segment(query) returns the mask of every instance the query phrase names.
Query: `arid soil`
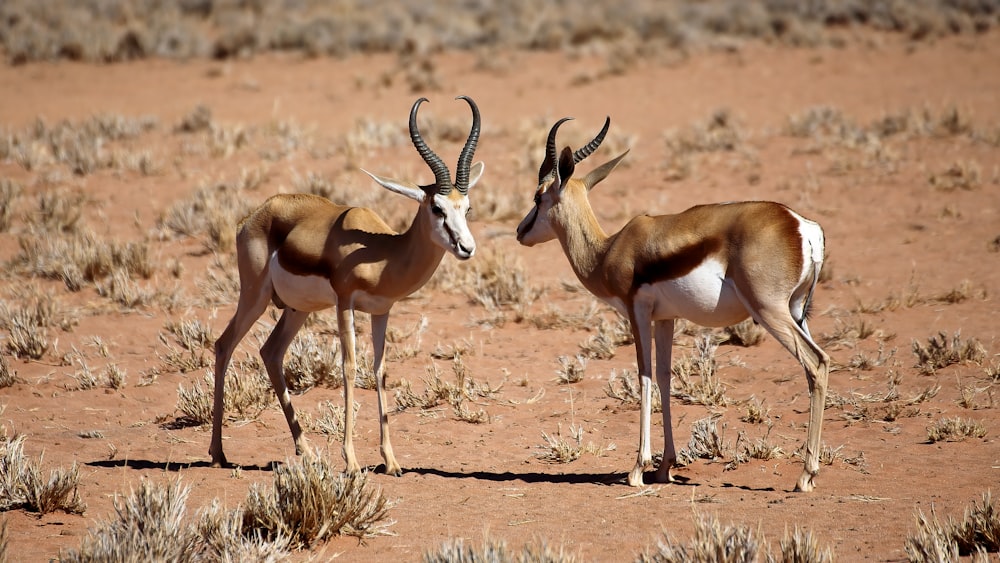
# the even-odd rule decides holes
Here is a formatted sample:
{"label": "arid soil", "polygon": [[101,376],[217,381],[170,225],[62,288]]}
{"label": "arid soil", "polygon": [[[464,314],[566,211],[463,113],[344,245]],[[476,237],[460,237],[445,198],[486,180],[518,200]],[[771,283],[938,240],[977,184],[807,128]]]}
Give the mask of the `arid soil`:
{"label": "arid soil", "polygon": [[[190,513],[217,499],[228,507],[241,502],[251,484],[271,480],[270,465],[295,455],[287,428],[275,404],[254,421],[226,426],[226,454],[242,471],[209,468],[209,427],[177,424],[178,387],[202,380],[206,367],[182,374],[167,363],[167,322],[200,319],[218,336],[235,309],[233,302],[210,306],[200,296],[216,258],[203,236],[180,237],[159,226],[166,211],[202,186],[260,171],[263,180],[245,195],[252,205],[313,172],[346,184],[348,197],[368,206],[380,189],[357,168],[428,183],[430,174],[408,142],[345,153],[343,138],[363,118],[403,130],[409,106],[425,94],[421,124],[446,124],[460,133],[432,136],[434,148],[451,164],[468,128],[468,107],[453,97],[468,94],[479,104],[485,125],[476,158],[486,162],[486,177],[470,192],[474,207],[509,206],[473,222],[480,252],[468,263],[446,257],[442,268],[462,271],[499,253],[521,274],[535,299],[492,311],[438,282],[395,306],[389,325],[405,333],[426,319],[426,331],[402,340],[387,367],[390,387],[405,378],[419,394],[432,366],[451,379],[453,361],[440,351],[459,350],[468,375],[501,391],[472,405],[489,414],[486,423],[464,422],[446,405],[424,413],[412,407],[389,417],[403,477],[373,474],[372,479],[393,502],[391,536],[335,539],[295,559],[415,560],[453,537],[478,545],[485,537],[505,539],[512,548],[543,539],[589,561],[627,560],[655,547],[663,533],[687,542],[699,514],[759,529],[775,549],[786,530],[810,528],[839,560],[901,560],[918,511],[956,517],[1000,481],[997,298],[1000,294],[1000,34],[993,34],[916,43],[877,34],[838,48],[794,49],[747,43],[723,52],[657,57],[612,66],[601,56],[508,52],[479,56],[451,52],[433,56],[436,88],[414,93],[393,56],[305,59],[290,54],[224,62],[155,60],[105,66],[75,63],[42,63],[0,67],[0,125],[9,132],[26,131],[36,119],[77,122],[99,113],[156,117],[157,127],[117,147],[148,151],[157,168],[150,175],[125,167],[80,175],[56,164],[30,171],[15,161],[0,162],[0,174],[23,187],[11,228],[0,234],[0,261],[14,260],[40,193],[60,189],[85,195],[82,221],[100,237],[124,241],[147,240],[156,270],[139,286],[178,297],[128,309],[100,296],[92,283],[73,293],[60,281],[28,277],[11,268],[0,280],[0,297],[12,309],[31,291],[48,292],[78,320],[68,331],[49,329],[54,349],[36,362],[7,357],[20,381],[0,391],[7,434],[26,433],[25,451],[49,468],[79,463],[86,514],[5,512],[12,561],[45,561],[79,545],[88,528],[113,515],[113,500],[143,480],[179,480],[191,487]],[[715,353],[729,405],[717,407],[673,403],[676,445],[686,446],[693,422],[716,413],[729,458],[695,461],[678,471],[681,483],[633,490],[623,482],[636,457],[638,412],[605,393],[612,373],[635,375],[634,349],[621,345],[612,359],[591,358],[578,383],[558,383],[559,356],[573,357],[612,313],[603,305],[585,322],[542,323],[544,316],[581,316],[594,301],[577,283],[557,242],[524,249],[514,239],[515,224],[530,208],[544,135],[556,118],[573,115],[560,140],[578,145],[596,132],[607,114],[613,122],[606,146],[578,167],[584,173],[631,146],[626,162],[591,194],[601,222],[610,233],[636,213],[672,214],[697,203],[762,199],[780,201],[822,224],[826,232],[829,270],[817,292],[810,328],[835,361],[822,437],[832,463],[823,465],[815,493],[791,492],[800,470],[809,392],[800,366],[771,337],[752,348],[721,344]],[[912,343],[960,332],[961,341],[978,340],[986,356],[925,373],[917,367]],[[174,128],[200,104],[220,129],[248,131],[248,142],[213,151],[205,134],[177,133]],[[360,390],[359,462],[374,470],[380,462],[374,391]],[[580,426],[593,449],[568,464],[543,461],[545,438]],[[789,124],[818,106],[834,108],[861,133],[830,131],[794,136]],[[946,416],[981,422],[986,437],[929,443],[927,428]],[[128,374],[123,389],[76,389],[82,360],[97,374],[112,361]],[[784,454],[772,460],[752,459],[727,472],[741,432],[748,441],[765,437]],[[676,147],[707,131],[714,114],[737,136],[730,146]],[[320,402],[342,403],[342,389],[324,385],[292,398],[301,413],[316,415]],[[911,124],[895,135],[873,133],[878,119],[909,114]],[[310,443],[340,464],[340,447],[310,429]],[[752,398],[768,410],[765,423],[743,422]],[[400,218],[413,209],[401,197],[377,194]],[[679,336],[674,360],[693,354],[692,336]],[[301,145],[274,131],[291,124],[303,130]],[[232,249],[217,258],[232,271]],[[654,447],[659,450],[662,427],[654,424]]]}

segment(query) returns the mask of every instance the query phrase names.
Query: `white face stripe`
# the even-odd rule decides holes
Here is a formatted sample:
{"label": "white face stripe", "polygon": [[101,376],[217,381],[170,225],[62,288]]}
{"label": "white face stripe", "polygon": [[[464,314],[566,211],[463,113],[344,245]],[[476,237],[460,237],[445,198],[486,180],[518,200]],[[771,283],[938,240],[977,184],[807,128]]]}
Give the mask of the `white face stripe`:
{"label": "white face stripe", "polygon": [[467,216],[470,209],[470,204],[468,196],[455,196],[456,191],[447,195],[435,193],[431,198],[430,207],[432,230],[432,239],[442,247],[451,252],[460,259],[467,259],[474,255],[476,248],[474,237],[469,227]]}

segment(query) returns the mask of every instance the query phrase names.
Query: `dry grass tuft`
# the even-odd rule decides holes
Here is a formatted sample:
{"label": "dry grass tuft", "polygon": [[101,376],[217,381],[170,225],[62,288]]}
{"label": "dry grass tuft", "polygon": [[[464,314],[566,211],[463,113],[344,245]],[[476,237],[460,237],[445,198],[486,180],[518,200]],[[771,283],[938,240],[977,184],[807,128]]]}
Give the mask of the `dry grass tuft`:
{"label": "dry grass tuft", "polygon": [[675,540],[665,530],[657,545],[656,550],[643,553],[637,558],[637,562],[648,563],[672,562],[685,563],[707,562],[732,563],[758,561],[760,551],[767,546],[759,532],[745,526],[722,525],[716,516],[696,516],[694,536],[687,543],[681,543]]}
{"label": "dry grass tuft", "polygon": [[599,457],[605,451],[615,449],[615,444],[610,444],[603,448],[591,443],[584,445],[583,440],[584,430],[582,425],[573,427],[572,423],[569,428],[569,437],[568,441],[563,435],[560,423],[554,436],[542,431],[541,434],[545,444],[538,446],[537,458],[550,463],[569,463],[581,457],[584,453],[589,453]]}
{"label": "dry grass tuft", "polygon": [[816,535],[810,530],[804,529],[796,525],[790,536],[786,530],[784,537],[780,542],[781,557],[776,560],[782,563],[832,563],[834,559],[832,550],[828,547],[822,548]]}
{"label": "dry grass tuft", "polygon": [[583,380],[586,370],[587,360],[584,356],[578,355],[573,358],[566,356],[559,356],[557,359],[560,368],[556,370],[557,376],[556,381],[560,384],[569,384],[576,383]]}
{"label": "dry grass tuft", "polygon": [[970,419],[965,419],[958,417],[944,417],[927,427],[927,435],[929,444],[942,441],[954,442],[952,441],[961,441],[968,437],[975,438],[983,438],[988,433],[985,427],[981,422]]}
{"label": "dry grass tuft", "polygon": [[[345,435],[345,410],[344,406],[332,403],[331,401],[324,401],[317,406],[320,412],[319,417],[312,420],[310,426],[315,431],[326,436],[331,441],[343,442]],[[361,404],[354,401],[353,410],[356,420]]]}
{"label": "dry grass tuft", "polygon": [[579,345],[584,357],[599,359],[609,359],[613,358],[618,347],[634,343],[629,321],[617,313],[613,321],[608,321],[602,317],[599,321],[597,327],[597,334],[593,335]]}
{"label": "dry grass tuft", "polygon": [[41,468],[42,456],[37,462],[25,456],[23,451],[25,435],[17,435],[8,441],[5,435],[0,443],[0,511],[22,508],[34,512],[45,514],[59,510],[73,514],[82,514],[87,507],[78,494],[79,478],[79,471],[75,462],[69,470],[58,468],[51,471],[48,480],[43,479]]}
{"label": "dry grass tuft", "polygon": [[726,406],[730,401],[725,395],[725,386],[717,375],[717,364],[715,358],[715,352],[717,347],[710,335],[701,335],[695,341],[695,353],[673,362],[672,369],[673,374],[671,396],[676,397],[686,404],[699,404],[707,406]]}
{"label": "dry grass tuft", "polygon": [[457,563],[461,562],[504,563],[573,563],[577,561],[577,557],[567,552],[566,548],[561,545],[556,548],[543,539],[524,545],[519,553],[509,549],[504,540],[489,538],[484,539],[482,546],[478,548],[471,546],[467,546],[462,538],[455,538],[444,543],[435,551],[424,552],[423,563]]}
{"label": "dry grass tuft", "polygon": [[719,431],[717,423],[719,417],[712,416],[695,421],[691,428],[691,435],[688,445],[677,452],[677,463],[682,466],[690,464],[697,458],[713,460],[724,458],[726,448],[722,436]]}
{"label": "dry grass tuft", "polygon": [[245,502],[243,525],[244,533],[251,529],[265,539],[287,538],[290,546],[296,548],[307,548],[337,535],[349,535],[361,538],[387,534],[388,527],[395,523],[387,518],[392,504],[385,497],[380,488],[368,485],[368,474],[364,472],[356,474],[342,474],[340,470],[331,466],[323,457],[307,452],[299,459],[275,467],[273,481],[270,486],[259,484],[251,486]]}
{"label": "dry grass tuft", "polygon": [[[224,420],[233,421],[256,420],[264,410],[275,402],[269,379],[263,369],[256,365],[256,369],[240,370],[245,373],[227,375],[225,382],[224,409],[225,413]],[[183,414],[179,422],[196,425],[208,425],[212,420],[214,385],[214,376],[211,370],[207,370],[201,382],[195,381],[189,388],[182,384],[178,386],[178,397],[176,408]]]}
{"label": "dry grass tuft", "polygon": [[5,178],[0,178],[0,232],[6,232],[10,229],[13,219],[13,213],[16,206],[16,201],[20,196],[22,192],[20,185],[12,180]]}
{"label": "dry grass tuft", "polygon": [[909,561],[920,562],[957,561],[959,557],[973,555],[975,560],[988,560],[987,553],[1000,553],[1000,510],[992,500],[990,490],[982,495],[982,504],[973,503],[965,512],[963,520],[958,522],[949,517],[947,522],[940,522],[932,506],[929,518],[919,509],[916,515],[917,533],[906,538],[905,548]]}
{"label": "dry grass tuft", "polygon": [[756,346],[763,342],[767,334],[766,330],[749,318],[735,325],[729,326],[724,328],[718,344],[730,344],[745,347],[751,347]]}
{"label": "dry grass tuft", "polygon": [[[639,377],[626,369],[620,375],[613,369],[610,375],[604,393],[611,398],[619,400],[622,404],[631,408],[638,408],[641,401],[641,393]],[[651,412],[662,412],[662,402],[658,384],[652,380],[651,398]]]}
{"label": "dry grass tuft", "polygon": [[916,367],[924,374],[933,374],[939,369],[955,364],[966,362],[982,365],[986,358],[986,350],[978,340],[973,338],[963,341],[959,330],[949,339],[945,332],[940,332],[935,336],[929,337],[927,346],[923,345],[917,340],[912,340],[912,349],[917,358]]}
{"label": "dry grass tuft", "polygon": [[0,388],[10,387],[19,381],[17,374],[10,366],[4,354],[0,354]]}

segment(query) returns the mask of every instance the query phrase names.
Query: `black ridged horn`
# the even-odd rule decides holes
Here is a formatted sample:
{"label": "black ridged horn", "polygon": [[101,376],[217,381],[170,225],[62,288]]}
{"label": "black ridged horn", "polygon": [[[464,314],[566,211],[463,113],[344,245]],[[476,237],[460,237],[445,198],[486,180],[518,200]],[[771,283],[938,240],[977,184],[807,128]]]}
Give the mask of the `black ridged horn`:
{"label": "black ridged horn", "polygon": [[474,155],[480,134],[481,122],[480,113],[478,108],[474,101],[469,97],[463,95],[456,98],[466,100],[470,106],[473,114],[473,120],[471,129],[466,143],[459,157],[456,172],[456,178],[455,187],[462,195],[467,195],[469,187],[471,163]]}
{"label": "black ridged horn", "polygon": [[573,153],[574,163],[578,163],[594,152],[602,143],[608,131],[610,124],[610,117],[607,117],[603,127],[596,137],[586,145]]}
{"label": "black ridged horn", "polygon": [[556,122],[550,130],[546,143],[544,159],[539,171],[539,185],[554,171],[557,164],[558,156],[556,148],[556,133],[561,124],[568,120],[572,120],[572,117],[564,117]]}
{"label": "black ridged horn", "polygon": [[419,132],[417,124],[417,114],[418,108],[422,102],[428,101],[427,98],[421,97],[412,106],[409,118],[409,129],[411,140],[413,144],[422,158],[428,165],[434,174],[436,185],[440,193],[445,194],[449,193],[452,188],[451,180],[449,170],[442,160],[434,151],[429,148]]}

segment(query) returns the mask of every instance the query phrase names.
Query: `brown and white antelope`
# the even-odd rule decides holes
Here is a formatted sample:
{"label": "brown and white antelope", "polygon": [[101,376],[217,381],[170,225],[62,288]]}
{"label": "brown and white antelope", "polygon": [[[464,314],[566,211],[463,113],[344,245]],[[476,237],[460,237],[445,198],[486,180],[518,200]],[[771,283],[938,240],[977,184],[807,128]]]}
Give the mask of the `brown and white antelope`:
{"label": "brown and white antelope", "polygon": [[652,374],[651,339],[656,347],[656,379],[661,394],[664,435],[664,459],[651,478],[656,482],[672,482],[671,469],[676,463],[670,411],[671,352],[675,319],[682,318],[704,326],[728,326],[751,317],[788,349],[804,367],[810,393],[810,411],[803,470],[795,489],[812,491],[819,468],[822,419],[828,379],[829,358],[810,336],[805,319],[824,259],[824,235],[820,226],[778,203],[757,201],[698,205],[675,215],[637,216],[610,237],[599,224],[588,199],[588,192],[616,168],[628,151],[579,178],[572,178],[576,165],[600,147],[610,124],[610,117],[594,140],[575,152],[567,146],[557,155],[555,135],[564,117],[551,128],[531,210],[516,229],[519,242],[527,247],[557,238],[578,278],[588,290],[629,318],[634,339],[641,386],[640,440],[637,461],[628,478],[629,485],[642,486],[644,469],[652,465],[650,434]]}
{"label": "brown and white antelope", "polygon": [[302,451],[302,431],[289,398],[282,367],[285,352],[310,313],[336,306],[341,347],[345,405],[345,433],[343,453],[348,473],[361,470],[353,448],[354,412],[352,408],[356,372],[354,310],[370,313],[380,424],[380,447],[387,474],[400,475],[401,469],[391,447],[384,384],[384,346],[389,313],[393,304],[421,288],[433,274],[447,250],[463,261],[472,257],[477,247],[466,220],[470,209],[468,191],[482,177],[484,163],[471,164],[480,134],[480,113],[473,99],[460,95],[472,109],[472,127],[458,160],[454,184],[442,159],[429,148],[417,129],[417,111],[424,98],[415,101],[409,115],[409,131],[413,145],[435,176],[433,184],[425,185],[383,177],[364,171],[383,187],[420,202],[414,218],[406,232],[396,233],[371,209],[340,205],[315,195],[287,194],[272,196],[239,223],[237,238],[237,254],[241,288],[236,313],[216,343],[215,383],[212,438],[209,452],[214,466],[227,465],[222,439],[224,379],[234,349],[271,302],[284,311],[260,352],[272,385],[292,433],[297,455]]}

